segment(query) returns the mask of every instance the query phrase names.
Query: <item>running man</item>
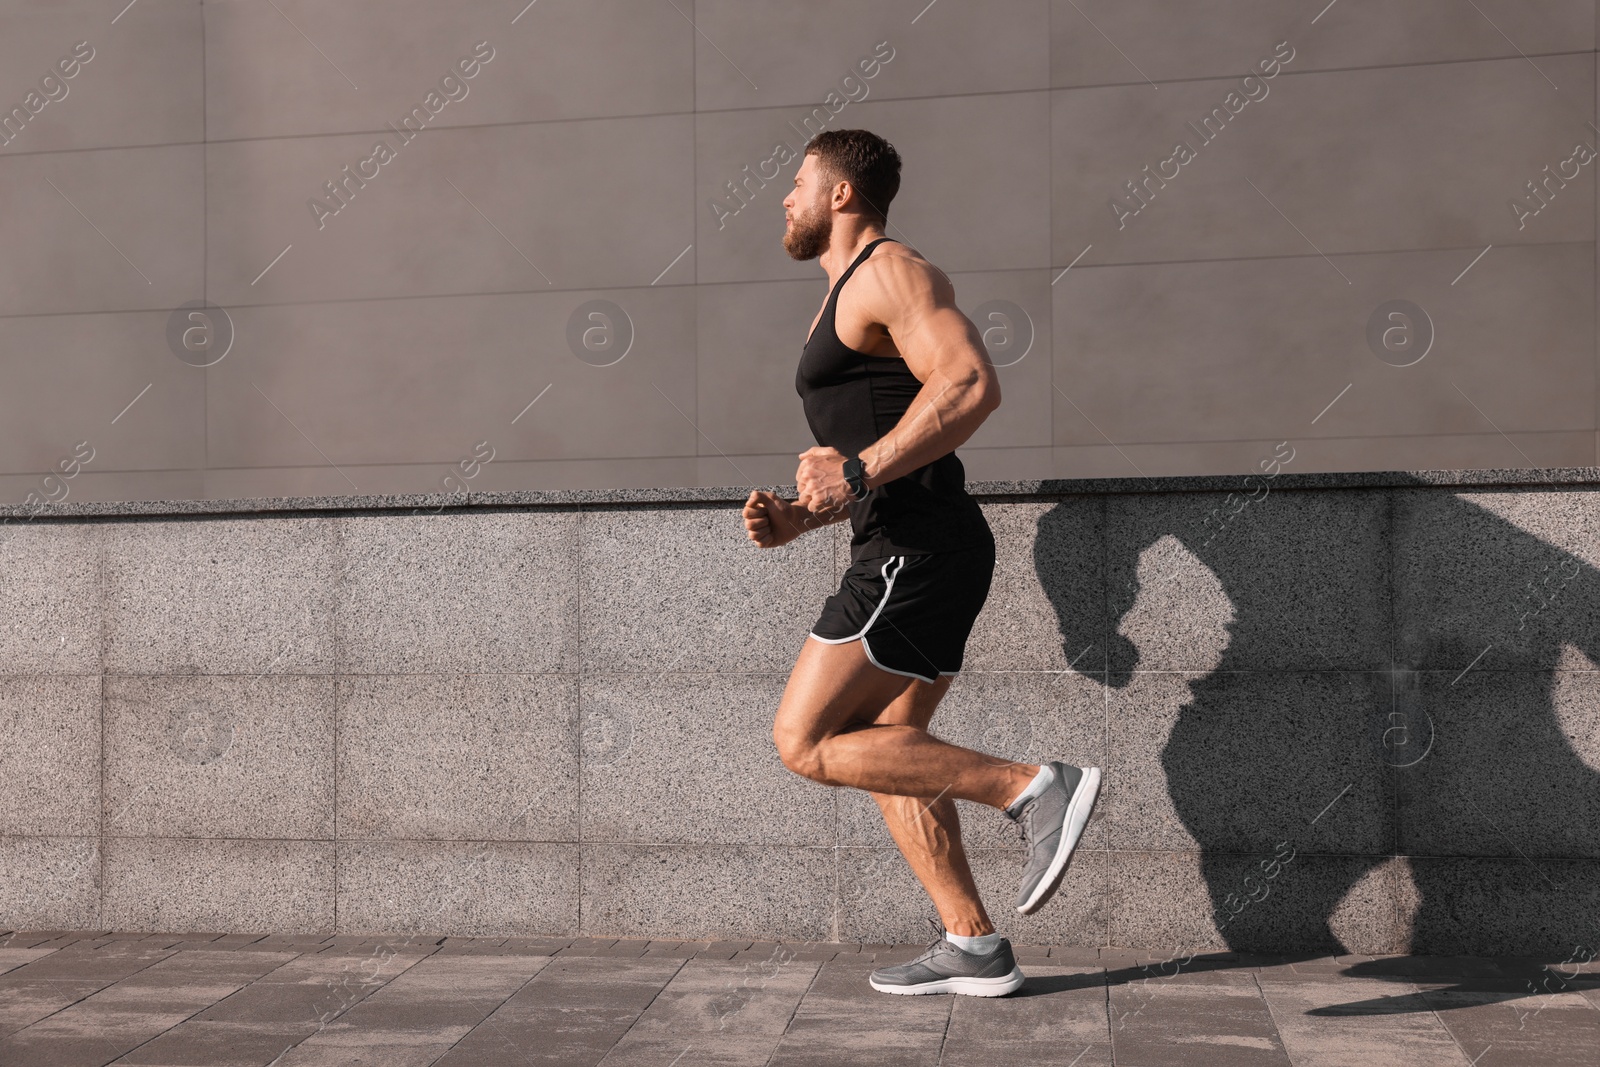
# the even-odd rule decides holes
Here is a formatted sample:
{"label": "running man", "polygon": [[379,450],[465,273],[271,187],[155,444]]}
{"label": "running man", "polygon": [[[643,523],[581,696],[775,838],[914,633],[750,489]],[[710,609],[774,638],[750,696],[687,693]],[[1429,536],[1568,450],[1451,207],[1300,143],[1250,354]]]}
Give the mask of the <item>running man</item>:
{"label": "running man", "polygon": [[978,503],[964,490],[964,468],[954,452],[1000,404],[999,382],[972,323],[957,309],[951,280],[914,250],[884,236],[887,210],[899,187],[900,158],[890,143],[865,130],[840,129],[812,136],[784,207],[788,223],[783,247],[794,260],[819,259],[832,288],[803,349],[795,383],[817,446],[799,455],[796,502],[756,489],[744,504],[747,536],[763,549],[784,545],[807,531],[849,518],[852,524],[851,562],[804,644],[777,711],[773,737],[782,761],[790,770],[822,784],[867,789],[879,805],[894,840],[937,908],[944,930],[929,949],[910,963],[873,971],[871,987],[888,993],[1005,996],[1024,982],[1008,941],[997,933],[980,899],[961,843],[956,798],[990,805],[1019,825],[1028,852],[1015,907],[1031,915],[1056,892],[1097,798],[1101,771],[1057,762],[1035,765],[1000,759],[938,740],[926,730],[937,705],[961,666],[965,642],[989,591],[996,545]]}

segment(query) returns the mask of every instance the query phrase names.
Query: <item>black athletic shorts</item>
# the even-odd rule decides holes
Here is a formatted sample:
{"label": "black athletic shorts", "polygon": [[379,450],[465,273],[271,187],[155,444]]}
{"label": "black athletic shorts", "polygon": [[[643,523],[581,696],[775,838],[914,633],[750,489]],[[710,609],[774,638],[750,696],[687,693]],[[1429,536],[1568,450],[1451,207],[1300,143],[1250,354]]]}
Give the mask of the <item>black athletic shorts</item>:
{"label": "black athletic shorts", "polygon": [[994,545],[932,553],[889,556],[858,560],[844,572],[839,589],[829,597],[809,635],[830,645],[860,639],[870,661],[884,670],[934,683],[942,675],[955,675],[961,668],[965,643],[988,594],[995,561]]}

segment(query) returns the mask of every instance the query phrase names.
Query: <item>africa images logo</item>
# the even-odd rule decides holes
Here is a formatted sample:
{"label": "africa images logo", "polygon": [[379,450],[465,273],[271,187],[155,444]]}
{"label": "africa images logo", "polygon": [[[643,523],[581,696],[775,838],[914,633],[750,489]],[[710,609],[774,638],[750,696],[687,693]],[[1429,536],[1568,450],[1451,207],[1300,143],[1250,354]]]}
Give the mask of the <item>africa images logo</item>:
{"label": "africa images logo", "polygon": [[14,107],[0,117],[0,144],[10,144],[50,103],[64,100],[70,92],[69,81],[80,73],[83,67],[95,57],[96,52],[88,40],[76,42],[70,55],[61,57],[53,68],[38,80],[39,90],[29,90],[24,97],[22,105]]}
{"label": "africa images logo", "polygon": [[[462,58],[439,81],[438,89],[429,89],[421,105],[416,105],[401,121],[400,126],[389,124],[396,134],[402,147],[410,143],[450,102],[465,100],[471,89],[465,82],[481,74],[482,66],[494,58],[495,51],[486,40],[477,43],[470,55]],[[398,157],[398,151],[385,140],[379,140],[374,145],[370,156],[356,162],[354,173],[348,164],[340,172],[344,177],[324,182],[328,201],[312,197],[307,203],[320,231],[325,226],[327,218],[340,213],[366,184],[378,176],[382,167]]]}
{"label": "africa images logo", "polygon": [[[1294,49],[1286,39],[1274,46],[1273,56],[1258,62],[1259,77],[1252,73],[1241,78],[1241,90],[1229,90],[1220,105],[1201,118],[1199,128],[1191,121],[1185,123],[1201,147],[1208,145],[1252,102],[1264,101],[1270,92],[1267,82],[1278,75],[1283,67],[1296,58]],[[1121,192],[1108,201],[1120,231],[1126,227],[1127,219],[1141,213],[1155,197],[1157,189],[1164,189],[1168,181],[1175,180],[1186,166],[1198,158],[1200,152],[1185,139],[1175,143],[1172,155],[1157,162],[1155,174],[1147,163],[1143,168],[1143,179],[1127,179],[1123,186],[1131,202],[1119,198]]]}
{"label": "africa images logo", "polygon": [[[837,91],[830,89],[823,101],[800,120],[803,130],[790,120],[787,124],[802,145],[825,128],[853,101],[860,102],[868,97],[871,88],[865,83],[878,75],[884,66],[894,59],[896,52],[888,40],[877,42],[871,56],[860,59],[854,69],[839,80]],[[707,203],[721,230],[726,226],[726,220],[739,214],[768,182],[777,179],[785,165],[800,157],[801,151],[785,140],[778,140],[768,158],[757,163],[753,173],[750,164],[743,165],[741,179],[725,181],[726,199],[710,198]]]}

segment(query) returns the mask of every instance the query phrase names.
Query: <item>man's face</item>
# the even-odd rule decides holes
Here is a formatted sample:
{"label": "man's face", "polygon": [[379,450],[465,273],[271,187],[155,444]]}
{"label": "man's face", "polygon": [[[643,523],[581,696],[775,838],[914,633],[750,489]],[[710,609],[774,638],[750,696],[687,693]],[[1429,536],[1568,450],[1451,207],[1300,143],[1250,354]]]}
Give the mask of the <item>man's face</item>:
{"label": "man's face", "polygon": [[795,186],[783,203],[788,224],[783,241],[785,250],[793,259],[802,261],[814,259],[827,249],[831,235],[832,215],[828,195],[828,186],[819,172],[817,155],[807,153],[795,178]]}

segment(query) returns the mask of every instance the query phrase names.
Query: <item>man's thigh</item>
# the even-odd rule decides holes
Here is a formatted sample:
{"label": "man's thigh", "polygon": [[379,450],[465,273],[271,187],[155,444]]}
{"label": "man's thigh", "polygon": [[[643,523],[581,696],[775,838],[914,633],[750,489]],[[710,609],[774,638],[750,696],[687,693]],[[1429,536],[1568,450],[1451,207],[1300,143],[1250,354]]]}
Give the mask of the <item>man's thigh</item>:
{"label": "man's thigh", "polygon": [[801,650],[779,705],[774,728],[775,738],[813,745],[832,735],[877,725],[909,725],[924,730],[954,676],[945,676],[933,683],[883,670],[868,659],[859,640],[834,644],[808,639]]}

